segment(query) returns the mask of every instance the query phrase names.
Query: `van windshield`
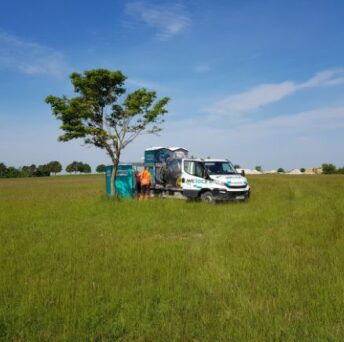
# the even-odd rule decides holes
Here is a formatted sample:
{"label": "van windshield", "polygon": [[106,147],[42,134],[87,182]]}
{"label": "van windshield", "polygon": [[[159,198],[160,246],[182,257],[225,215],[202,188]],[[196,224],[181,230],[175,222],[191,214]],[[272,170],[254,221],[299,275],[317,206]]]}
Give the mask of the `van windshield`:
{"label": "van windshield", "polygon": [[206,161],[204,164],[210,175],[215,175],[233,174],[237,174],[237,173],[234,167],[230,162],[226,161]]}

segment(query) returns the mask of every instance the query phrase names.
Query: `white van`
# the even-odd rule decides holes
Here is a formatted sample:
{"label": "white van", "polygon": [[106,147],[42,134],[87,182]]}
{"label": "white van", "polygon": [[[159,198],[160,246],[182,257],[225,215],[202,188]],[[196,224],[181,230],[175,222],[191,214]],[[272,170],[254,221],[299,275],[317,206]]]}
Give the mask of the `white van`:
{"label": "white van", "polygon": [[205,201],[211,202],[215,201],[232,200],[246,200],[250,195],[250,188],[247,179],[242,175],[238,174],[233,166],[228,160],[223,159],[182,159],[182,175],[181,180],[183,192],[183,195],[188,198],[200,198]]}
{"label": "white van", "polygon": [[179,147],[152,147],[145,150],[145,161],[144,165],[150,168],[152,176],[152,184],[151,189],[153,194],[167,196],[176,196],[191,199],[200,199],[204,201],[210,202],[232,200],[244,200],[248,198],[250,194],[250,188],[247,180],[244,176],[237,173],[233,166],[228,160],[212,159],[201,159],[189,158],[187,149]]}

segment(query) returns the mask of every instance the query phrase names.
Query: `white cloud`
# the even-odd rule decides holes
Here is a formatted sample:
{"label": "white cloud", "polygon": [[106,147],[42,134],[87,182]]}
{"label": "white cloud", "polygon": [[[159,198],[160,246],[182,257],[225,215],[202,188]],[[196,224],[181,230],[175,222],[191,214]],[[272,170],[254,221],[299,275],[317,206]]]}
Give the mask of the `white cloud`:
{"label": "white cloud", "polygon": [[318,86],[331,86],[335,85],[344,84],[344,68],[335,68],[337,69],[332,69],[323,71],[316,74],[314,77],[307,81],[303,83],[298,85],[298,89],[310,88]]}
{"label": "white cloud", "polygon": [[229,158],[234,162],[249,167],[260,165],[267,169],[281,167],[289,168],[300,167],[315,167],[326,161],[330,161],[341,166],[344,162],[339,148],[344,144],[344,138],[341,133],[344,128],[344,107],[326,107],[268,119],[253,123],[246,123],[235,126],[227,125],[222,121],[219,125],[212,125],[205,119],[199,118],[182,120],[173,122],[166,122],[164,129],[159,137],[151,136],[144,136],[128,147],[125,152],[126,160],[138,160],[142,153],[142,149],[153,145],[180,146],[188,148],[193,155],[202,157],[211,156],[215,158]]}
{"label": "white cloud", "polygon": [[166,40],[183,31],[191,22],[190,18],[186,12],[183,6],[177,4],[171,5],[154,5],[147,2],[129,2],[126,7],[126,13],[131,16],[139,19],[156,30],[156,38],[159,40]]}
{"label": "white cloud", "polygon": [[207,111],[213,114],[224,115],[238,115],[248,113],[259,109],[267,105],[278,101],[298,91],[321,86],[333,86],[341,84],[344,84],[344,68],[337,68],[320,72],[310,79],[302,83],[296,83],[292,81],[286,81],[281,83],[269,84],[262,84],[254,87],[242,93],[231,95],[224,99],[217,102],[207,109]]}
{"label": "white cloud", "polygon": [[257,86],[245,92],[238,94],[229,96],[229,97],[215,104],[211,109],[214,114],[241,113],[252,111],[258,109],[263,106],[270,103],[275,102],[289,95],[295,91],[295,84],[292,82],[285,82],[278,84],[265,84]]}
{"label": "white cloud", "polygon": [[323,108],[302,112],[296,114],[276,117],[265,120],[256,123],[252,123],[242,126],[251,135],[257,136],[276,135],[280,136],[285,133],[289,134],[293,134],[309,132],[314,133],[319,130],[322,131],[332,129],[344,128],[344,107],[327,107]]}
{"label": "white cloud", "polygon": [[[342,133],[344,126],[344,107],[327,107],[264,120],[255,123],[243,124],[237,126],[227,125],[223,121],[216,126],[211,124],[207,120],[198,117],[177,121],[167,121],[160,136],[146,135],[136,140],[124,150],[122,161],[139,161],[145,148],[156,145],[181,146],[188,148],[191,154],[198,156],[226,157],[245,167],[252,167],[262,164],[264,169],[282,167],[286,168],[303,167],[315,167],[324,162],[332,162],[339,166],[343,166],[344,162],[340,147],[344,145],[344,137]],[[64,166],[74,160],[81,160],[90,164],[94,167],[101,163],[110,163],[109,159],[104,151],[94,148],[87,148],[83,146],[81,141],[62,143],[57,141],[57,136],[61,133],[57,127],[56,121],[52,117],[49,123],[35,122],[17,124],[19,119],[14,115],[10,115],[11,119],[0,117],[0,133],[1,161],[8,165],[18,166],[33,163],[43,163],[56,159],[61,161]]]}
{"label": "white cloud", "polygon": [[63,55],[56,51],[36,43],[27,41],[0,31],[0,68],[14,70],[29,75],[35,75],[44,74],[54,76],[59,76],[64,73],[66,67],[65,64]]}

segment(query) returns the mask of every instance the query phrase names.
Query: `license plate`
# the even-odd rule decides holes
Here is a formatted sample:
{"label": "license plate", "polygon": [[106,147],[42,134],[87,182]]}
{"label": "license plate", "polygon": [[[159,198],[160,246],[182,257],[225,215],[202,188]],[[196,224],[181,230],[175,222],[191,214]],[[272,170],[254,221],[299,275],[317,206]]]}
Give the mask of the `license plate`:
{"label": "license plate", "polygon": [[236,199],[241,200],[245,199],[245,196],[241,195],[242,196],[237,196]]}

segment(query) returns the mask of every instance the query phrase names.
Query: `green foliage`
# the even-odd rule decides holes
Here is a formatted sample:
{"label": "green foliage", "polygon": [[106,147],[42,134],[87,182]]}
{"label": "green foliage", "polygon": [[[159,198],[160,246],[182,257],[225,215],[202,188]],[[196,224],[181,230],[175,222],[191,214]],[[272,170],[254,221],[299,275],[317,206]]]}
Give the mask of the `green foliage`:
{"label": "green foliage", "polygon": [[114,167],[113,177],[115,177],[122,150],[138,136],[145,133],[157,133],[161,130],[160,125],[163,121],[162,116],[167,113],[166,106],[169,100],[166,96],[158,100],[155,92],[142,88],[124,96],[126,92],[124,85],[126,77],[121,71],[112,71],[103,69],[87,70],[83,74],[72,73],[70,77],[75,92],[77,96],[72,98],[51,96],[46,97],[46,101],[51,107],[53,113],[57,119],[61,121],[61,128],[63,133],[59,138],[60,142],[83,138],[84,142],[105,150],[112,160]]}
{"label": "green foliage", "polygon": [[277,169],[277,172],[281,173],[285,173],[285,170],[284,169],[280,167],[280,168]]}
{"label": "green foliage", "polygon": [[255,169],[257,171],[262,172],[262,166],[256,166]]}
{"label": "green foliage", "polygon": [[323,165],[322,163],[322,168],[323,174],[328,174],[326,175],[335,174],[344,174],[344,167],[341,167],[337,168],[334,164],[328,163],[330,164],[325,163]]}
{"label": "green foliage", "polygon": [[106,169],[106,166],[103,164],[101,164],[96,167],[96,172],[99,173],[104,173]]}
{"label": "green foliage", "polygon": [[323,164],[322,165],[322,170],[324,174],[335,174],[336,172],[336,166],[330,163],[330,164],[325,163]]}
{"label": "green foliage", "polygon": [[342,168],[338,168],[336,171],[337,174],[344,174],[344,167],[340,167]]}
{"label": "green foliage", "polygon": [[81,167],[80,172],[85,173],[91,173],[91,168],[89,164],[82,164]]}
{"label": "green foliage", "polygon": [[51,170],[50,172],[50,168],[48,164],[38,165],[36,172],[35,170],[35,176],[40,177],[45,177],[50,176]]}
{"label": "green foliage", "polygon": [[283,177],[269,175],[251,176],[252,196],[248,202],[213,205],[176,200],[153,199],[147,202],[131,201],[112,202],[100,196],[104,191],[104,176],[54,177],[43,179],[0,180],[0,339],[4,341],[344,341],[344,306],[343,289],[344,285],[343,176]]}
{"label": "green foliage", "polygon": [[15,178],[20,177],[20,170],[14,167],[8,167],[6,171],[6,176],[4,177],[9,178]]}
{"label": "green foliage", "polygon": [[304,173],[305,172],[305,168],[300,168],[300,172]]}
{"label": "green foliage", "polygon": [[61,172],[62,170],[62,166],[60,162],[58,161],[52,161],[47,164],[50,171],[50,172],[55,174],[56,176],[56,174]]}
{"label": "green foliage", "polygon": [[66,171],[69,173],[78,173],[76,172],[85,173],[89,173],[91,172],[91,168],[89,164],[85,164],[81,162],[75,161],[74,161],[66,167]]}
{"label": "green foliage", "polygon": [[36,176],[37,168],[35,164],[33,164],[29,166],[23,166],[21,169],[22,177],[31,177]]}
{"label": "green foliage", "polygon": [[4,163],[0,163],[0,178],[1,178],[5,177],[7,172],[7,168],[5,164]]}
{"label": "green foliage", "polygon": [[242,167],[238,164],[235,164],[234,167],[235,169],[239,169]]}
{"label": "green foliage", "polygon": [[66,170],[69,173],[75,172],[73,173],[79,172],[80,168],[80,163],[82,162],[73,161],[71,164],[67,165]]}
{"label": "green foliage", "polygon": [[50,169],[48,165],[49,164],[43,164],[38,167],[37,168],[35,164],[33,164],[29,166],[24,166],[20,168],[10,167],[6,167],[6,165],[2,163],[0,165],[0,178],[10,178],[29,177],[33,177],[50,176]]}

